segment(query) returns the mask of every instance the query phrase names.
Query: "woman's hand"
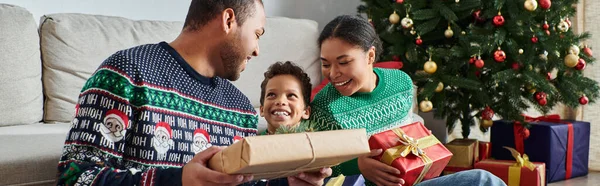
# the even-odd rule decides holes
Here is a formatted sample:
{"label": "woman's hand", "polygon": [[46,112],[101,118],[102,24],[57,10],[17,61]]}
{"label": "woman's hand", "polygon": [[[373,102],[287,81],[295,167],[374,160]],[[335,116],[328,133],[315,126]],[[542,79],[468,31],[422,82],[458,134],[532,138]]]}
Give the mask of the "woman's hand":
{"label": "woman's hand", "polygon": [[401,174],[399,170],[391,166],[374,159],[372,157],[379,155],[383,151],[380,149],[373,149],[369,155],[360,157],[358,159],[358,166],[360,171],[366,179],[374,183],[379,186],[398,185],[404,184],[404,180],[395,175]]}

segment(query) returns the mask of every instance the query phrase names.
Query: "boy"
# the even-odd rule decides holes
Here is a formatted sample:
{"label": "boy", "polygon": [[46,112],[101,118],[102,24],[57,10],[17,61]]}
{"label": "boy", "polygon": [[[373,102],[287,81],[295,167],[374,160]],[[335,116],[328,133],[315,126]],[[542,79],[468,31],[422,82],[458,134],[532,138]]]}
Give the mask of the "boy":
{"label": "boy", "polygon": [[265,118],[268,124],[268,129],[260,135],[271,134],[275,134],[276,130],[281,127],[290,128],[297,127],[302,120],[310,119],[310,111],[309,100],[311,96],[311,86],[310,79],[303,69],[289,61],[284,62],[278,62],[270,66],[268,70],[264,74],[265,78],[261,84],[260,115]]}

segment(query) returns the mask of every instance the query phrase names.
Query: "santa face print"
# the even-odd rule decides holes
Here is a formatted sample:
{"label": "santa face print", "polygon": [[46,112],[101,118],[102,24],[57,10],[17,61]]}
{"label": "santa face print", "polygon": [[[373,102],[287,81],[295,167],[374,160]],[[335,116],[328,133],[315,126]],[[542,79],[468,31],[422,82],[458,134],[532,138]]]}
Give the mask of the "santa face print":
{"label": "santa face print", "polygon": [[114,118],[111,114],[104,119],[104,122],[100,129],[103,136],[110,141],[115,142],[121,141],[124,138],[126,130],[125,131],[124,124],[120,120],[115,117]]}
{"label": "santa face print", "polygon": [[174,145],[174,141],[171,138],[168,132],[163,129],[165,128],[156,128],[154,132],[154,136],[152,139],[152,145],[158,153],[162,154],[166,153],[169,149],[170,147]]}
{"label": "santa face print", "polygon": [[201,135],[196,135],[194,138],[192,149],[195,153],[198,153],[210,147],[211,145],[208,141],[205,136]]}

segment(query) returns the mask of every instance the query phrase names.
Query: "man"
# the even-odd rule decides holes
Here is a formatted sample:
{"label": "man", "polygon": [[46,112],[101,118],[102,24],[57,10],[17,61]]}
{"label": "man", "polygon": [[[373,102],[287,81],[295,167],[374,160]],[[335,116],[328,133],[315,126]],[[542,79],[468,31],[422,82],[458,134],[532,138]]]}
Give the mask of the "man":
{"label": "man", "polygon": [[[264,34],[265,16],[261,0],[192,0],[182,32],[173,42],[144,45],[117,52],[108,58],[85,84],[80,95],[75,118],[68,136],[58,168],[60,173],[57,185],[237,185],[252,181],[252,175],[228,175],[214,171],[207,167],[207,161],[224,146],[230,145],[241,137],[256,135],[258,118],[248,99],[227,80],[236,81],[251,58],[259,55],[258,39]],[[286,178],[289,185],[322,185],[323,179],[331,174],[331,169],[327,168],[315,173],[304,173]],[[213,146],[204,144],[200,153],[194,138],[197,128],[206,131],[206,141]]]}

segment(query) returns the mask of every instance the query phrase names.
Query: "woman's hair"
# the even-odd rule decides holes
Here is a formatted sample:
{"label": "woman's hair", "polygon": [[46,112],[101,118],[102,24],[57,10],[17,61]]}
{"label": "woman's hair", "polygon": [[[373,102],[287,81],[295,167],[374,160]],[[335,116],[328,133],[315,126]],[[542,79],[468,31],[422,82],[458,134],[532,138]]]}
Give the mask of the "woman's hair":
{"label": "woman's hair", "polygon": [[323,42],[328,39],[333,38],[337,38],[345,41],[362,49],[366,52],[373,46],[375,47],[376,51],[375,61],[379,61],[379,56],[382,51],[382,47],[381,42],[374,28],[368,21],[363,18],[358,16],[346,15],[342,15],[337,17],[326,25],[320,35],[318,39],[319,48],[321,47]]}

